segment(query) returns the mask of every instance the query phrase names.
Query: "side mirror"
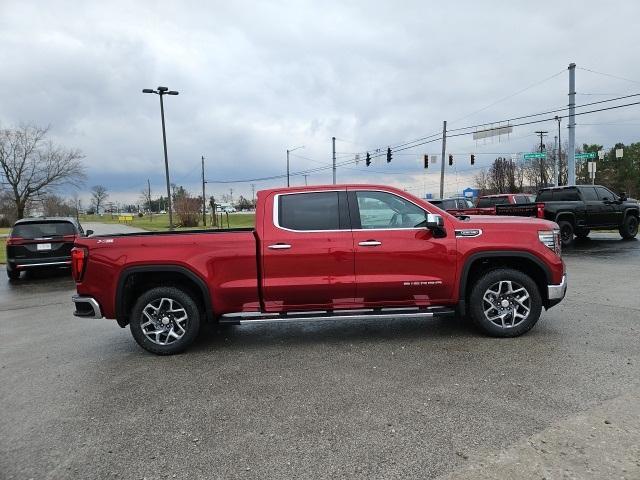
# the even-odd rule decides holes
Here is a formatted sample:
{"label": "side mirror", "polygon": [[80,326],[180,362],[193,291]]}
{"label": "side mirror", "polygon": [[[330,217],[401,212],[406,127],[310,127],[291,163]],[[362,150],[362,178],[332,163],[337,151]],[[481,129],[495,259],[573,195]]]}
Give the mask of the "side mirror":
{"label": "side mirror", "polygon": [[628,198],[626,192],[621,192],[620,195],[620,201],[623,202],[628,200]]}
{"label": "side mirror", "polygon": [[442,216],[437,214],[428,214],[427,213],[425,226],[429,229],[435,229],[444,227],[444,220]]}
{"label": "side mirror", "polygon": [[444,220],[442,216],[437,214],[427,214],[425,225],[427,229],[431,230],[434,238],[441,238],[446,237],[446,231],[444,228]]}
{"label": "side mirror", "polygon": [[94,234],[94,231],[90,229],[85,231],[85,236],[90,236]]}

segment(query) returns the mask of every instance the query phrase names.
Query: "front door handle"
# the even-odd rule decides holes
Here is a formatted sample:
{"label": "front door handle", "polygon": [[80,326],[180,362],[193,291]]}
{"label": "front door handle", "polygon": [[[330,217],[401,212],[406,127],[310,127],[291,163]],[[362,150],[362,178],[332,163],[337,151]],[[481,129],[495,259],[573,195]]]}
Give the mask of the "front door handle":
{"label": "front door handle", "polygon": [[378,246],[382,244],[382,242],[374,240],[369,240],[365,241],[359,242],[359,246]]}
{"label": "front door handle", "polygon": [[268,246],[269,249],[279,250],[290,249],[291,247],[291,245],[282,243],[276,243],[278,244],[273,244]]}

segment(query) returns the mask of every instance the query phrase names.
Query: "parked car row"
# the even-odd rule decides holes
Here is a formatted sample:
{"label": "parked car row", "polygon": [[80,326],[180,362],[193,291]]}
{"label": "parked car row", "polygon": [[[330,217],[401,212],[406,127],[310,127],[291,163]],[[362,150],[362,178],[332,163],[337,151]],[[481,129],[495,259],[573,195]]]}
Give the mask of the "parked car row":
{"label": "parked car row", "polygon": [[575,237],[586,238],[592,230],[617,230],[624,239],[634,238],[638,232],[639,205],[637,200],[627,198],[625,194],[616,194],[604,186],[594,185],[580,185],[542,188],[533,199],[527,194],[505,194],[480,196],[474,208],[444,208],[450,213],[458,217],[472,215],[492,215],[533,217],[542,218],[556,222],[560,227],[563,246],[571,245]]}

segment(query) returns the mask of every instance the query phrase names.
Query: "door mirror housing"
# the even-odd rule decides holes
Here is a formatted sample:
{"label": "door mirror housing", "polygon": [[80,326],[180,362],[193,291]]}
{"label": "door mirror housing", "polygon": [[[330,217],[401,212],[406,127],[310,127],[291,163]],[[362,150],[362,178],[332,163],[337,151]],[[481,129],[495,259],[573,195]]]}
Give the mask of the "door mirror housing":
{"label": "door mirror housing", "polygon": [[627,201],[628,199],[626,192],[621,192],[619,196],[621,202]]}
{"label": "door mirror housing", "polygon": [[441,238],[446,237],[446,231],[444,227],[444,220],[442,216],[438,214],[427,214],[426,217],[425,225],[427,229],[431,230],[434,238]]}
{"label": "door mirror housing", "polygon": [[442,216],[438,214],[432,214],[428,213],[426,217],[426,220],[425,227],[431,229],[444,227],[444,220]]}
{"label": "door mirror housing", "polygon": [[94,231],[90,229],[88,229],[87,231],[86,229],[85,236],[90,236],[94,234]]}

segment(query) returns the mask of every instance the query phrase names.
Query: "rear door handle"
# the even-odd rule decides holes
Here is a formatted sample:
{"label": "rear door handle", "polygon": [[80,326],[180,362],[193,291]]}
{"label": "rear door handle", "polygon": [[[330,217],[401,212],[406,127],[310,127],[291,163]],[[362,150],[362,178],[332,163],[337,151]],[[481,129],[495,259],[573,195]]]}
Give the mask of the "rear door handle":
{"label": "rear door handle", "polygon": [[382,242],[374,240],[369,240],[365,241],[359,242],[359,246],[378,246],[382,244]]}
{"label": "rear door handle", "polygon": [[268,246],[269,249],[279,250],[290,249],[291,247],[291,245],[282,243],[276,243],[278,244],[273,244]]}

